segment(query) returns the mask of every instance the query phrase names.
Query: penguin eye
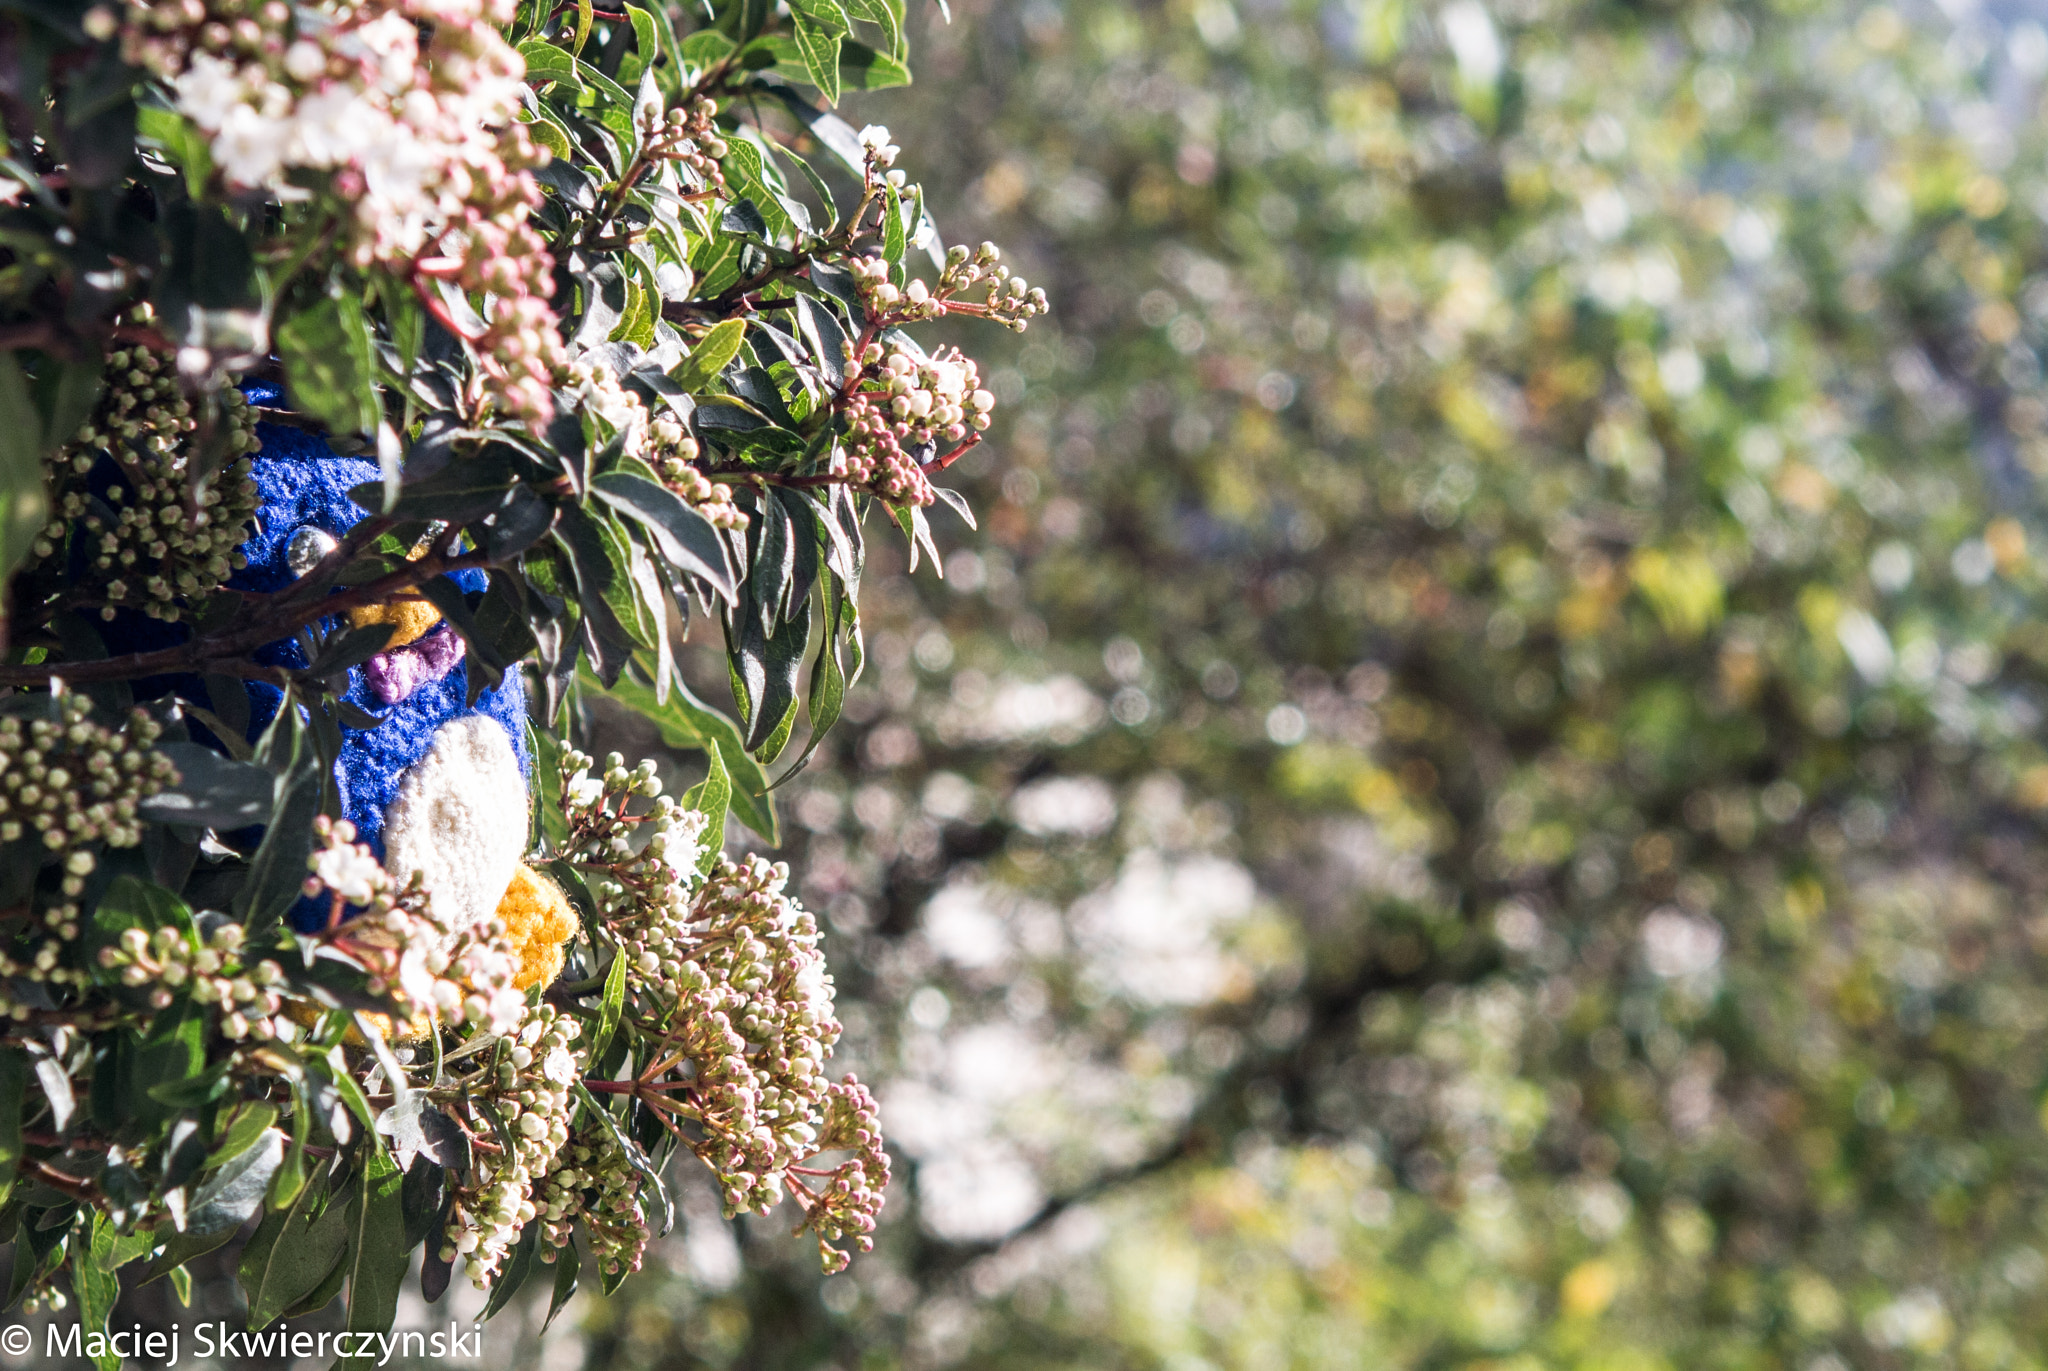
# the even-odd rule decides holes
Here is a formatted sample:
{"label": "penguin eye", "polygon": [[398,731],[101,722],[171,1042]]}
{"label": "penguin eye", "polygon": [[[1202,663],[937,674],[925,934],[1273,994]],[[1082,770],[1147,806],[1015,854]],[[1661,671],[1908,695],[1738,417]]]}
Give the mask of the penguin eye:
{"label": "penguin eye", "polygon": [[285,550],[285,563],[294,576],[304,576],[339,545],[334,537],[318,527],[308,525],[299,527],[288,539]]}

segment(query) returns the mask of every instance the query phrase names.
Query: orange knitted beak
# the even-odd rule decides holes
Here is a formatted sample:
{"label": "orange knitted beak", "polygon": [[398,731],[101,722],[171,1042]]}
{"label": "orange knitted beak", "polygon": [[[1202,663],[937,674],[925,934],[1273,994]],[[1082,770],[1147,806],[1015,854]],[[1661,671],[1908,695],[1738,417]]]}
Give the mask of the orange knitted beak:
{"label": "orange knitted beak", "polygon": [[344,611],[349,624],[358,628],[373,624],[388,623],[396,625],[396,630],[385,646],[385,652],[405,646],[418,640],[440,622],[442,615],[430,602],[417,599],[400,599],[377,605],[361,606]]}

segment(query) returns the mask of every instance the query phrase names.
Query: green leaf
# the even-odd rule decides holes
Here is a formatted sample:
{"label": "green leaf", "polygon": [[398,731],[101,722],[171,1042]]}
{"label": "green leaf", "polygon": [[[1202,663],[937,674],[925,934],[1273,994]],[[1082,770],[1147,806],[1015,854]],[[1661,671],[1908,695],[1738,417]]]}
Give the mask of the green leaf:
{"label": "green leaf", "polygon": [[839,630],[836,591],[829,576],[820,589],[826,608],[826,630],[812,668],[806,707],[811,731],[803,753],[774,783],[779,787],[802,771],[840,715],[843,706],[848,683],[838,656]]}
{"label": "green leaf", "polygon": [[232,1226],[201,1236],[180,1233],[172,1237],[160,1254],[139,1270],[133,1278],[133,1284],[139,1288],[176,1271],[192,1260],[215,1250],[232,1240],[238,1230]]}
{"label": "green leaf", "polygon": [[734,50],[735,43],[733,38],[716,29],[706,28],[693,33],[681,42],[681,51],[684,61],[701,69],[722,60]]}
{"label": "green leaf", "polygon": [[[369,327],[359,298],[329,297],[285,320],[276,330],[277,346],[285,367],[288,390],[294,405],[335,433],[373,433],[383,416],[375,385],[376,371]],[[395,492],[387,492],[386,508]]]}
{"label": "green leaf", "polygon": [[591,1037],[588,1060],[595,1062],[601,1059],[619,1025],[623,1012],[623,1001],[626,983],[627,957],[621,950],[612,959],[605,981],[599,1019]]}
{"label": "green leaf", "polygon": [[203,196],[213,171],[209,141],[201,131],[188,120],[168,108],[144,104],[137,110],[137,141],[160,151],[168,161],[182,171],[188,194],[196,199]]}
{"label": "green leaf", "polygon": [[301,708],[289,692],[258,745],[258,760],[275,774],[273,803],[269,822],[248,874],[233,903],[233,912],[251,932],[264,932],[276,924],[301,893],[313,844],[312,822],[319,812],[327,771],[300,714]]}
{"label": "green leaf", "polygon": [[841,44],[840,75],[846,83],[858,89],[873,90],[912,84],[911,70],[901,61],[855,41],[847,40]]}
{"label": "green leaf", "polygon": [[847,12],[836,0],[789,0],[790,9],[794,15],[817,28],[837,36],[850,35],[851,25]]}
{"label": "green leaf", "polygon": [[[351,1203],[349,1217],[351,1252],[348,1261],[348,1331],[360,1333],[381,1333],[389,1330],[396,1318],[399,1290],[409,1264],[401,1199],[403,1176],[389,1155],[380,1151],[366,1155],[357,1192]],[[375,1351],[339,1359],[335,1366],[376,1365]]]}
{"label": "green leaf", "polygon": [[[95,948],[116,946],[127,929],[137,928],[151,934],[160,928],[174,928],[180,931],[188,945],[196,950],[198,943],[191,912],[183,900],[167,889],[124,872],[110,883],[93,915],[92,942]],[[118,973],[105,971],[103,977],[110,982],[119,981]]]}
{"label": "green leaf", "polygon": [[213,1150],[204,1160],[203,1169],[210,1170],[254,1146],[276,1121],[279,1113],[275,1105],[258,1101],[243,1101],[236,1110]]}
{"label": "green leaf", "polygon": [[899,193],[894,186],[885,185],[883,194],[885,208],[883,216],[884,244],[884,257],[892,269],[892,278],[899,287],[903,284],[904,262],[907,251],[907,235],[905,230],[903,208]]}
{"label": "green leaf", "polygon": [[186,1223],[187,1236],[201,1238],[237,1230],[259,1207],[283,1158],[285,1143],[283,1134],[274,1129],[266,1129],[243,1151],[227,1160],[193,1196]]}
{"label": "green leaf", "polygon": [[811,22],[800,13],[793,23],[794,37],[812,81],[828,104],[837,106],[840,90],[840,65],[841,35]]}
{"label": "green leaf", "polygon": [[[114,1226],[104,1214],[93,1210],[90,1221],[89,1254],[75,1254],[72,1259],[72,1285],[78,1304],[78,1323],[86,1336],[107,1331],[107,1321],[120,1292],[119,1277],[103,1266],[103,1258],[110,1256],[116,1237]],[[102,1371],[119,1371],[123,1357],[109,1350],[92,1359]]]}
{"label": "green leaf", "polygon": [[619,68],[619,78],[622,83],[630,84],[638,80],[643,72],[653,65],[660,52],[660,44],[654,17],[647,10],[628,4],[623,7],[635,33],[635,50],[624,59]]}
{"label": "green leaf", "polygon": [[[157,748],[172,759],[181,777],[175,786],[139,802],[138,813],[149,821],[231,830],[264,822],[271,812],[274,777],[265,768],[225,757],[211,748],[194,743],[165,743]],[[188,703],[183,707],[196,717],[206,714]],[[232,743],[242,739],[230,736]]]}
{"label": "green leaf", "polygon": [[156,1015],[135,1054],[134,1080],[139,1088],[128,1091],[126,1105],[139,1119],[158,1123],[176,1111],[176,1103],[167,1107],[150,1092],[150,1086],[182,1083],[198,1075],[205,1060],[203,1041],[206,1016],[188,999],[175,1002]]}
{"label": "green leaf", "polygon": [[644,1202],[650,1196],[661,1204],[662,1222],[657,1236],[666,1236],[674,1225],[674,1207],[659,1172],[641,1147],[620,1127],[616,1118],[597,1101],[581,1083],[577,1081],[571,1089],[587,1108],[589,1115],[602,1123],[624,1155],[627,1162],[640,1176],[643,1187],[643,1211],[651,1214],[653,1208]]}
{"label": "green leaf", "polygon": [[288,1206],[270,1212],[243,1250],[238,1272],[247,1307],[247,1327],[260,1330],[319,1287],[339,1265],[347,1245],[348,1233],[343,1205],[331,1205],[314,1221],[308,1221],[319,1186],[306,1184]]}
{"label": "green leaf", "polygon": [[90,416],[103,384],[104,360],[97,355],[47,366],[33,388],[35,400],[44,420],[43,430],[45,447],[53,451],[69,440]]}
{"label": "green leaf", "polygon": [[544,40],[532,39],[520,44],[518,50],[526,63],[526,77],[529,82],[555,81],[581,91],[583,87],[576,59],[569,53]]}
{"label": "green leaf", "polygon": [[28,1080],[28,1065],[24,1053],[12,1050],[0,1053],[0,1204],[4,1202],[13,1189],[22,1155],[21,1121]]}
{"label": "green leaf", "polygon": [[732,782],[723,760],[722,749],[717,741],[706,739],[705,746],[709,768],[705,779],[685,794],[683,801],[685,807],[705,815],[704,845],[698,861],[699,873],[709,876],[723,848],[727,814],[731,804],[733,792]]}
{"label": "green leaf", "polygon": [[548,1311],[540,1333],[544,1334],[555,1318],[573,1296],[577,1288],[580,1271],[580,1256],[573,1237],[556,1255],[556,1275]]}
{"label": "green leaf", "polygon": [[17,358],[12,352],[0,352],[0,586],[29,555],[33,541],[48,521],[50,508],[43,478],[42,451],[43,425]]}
{"label": "green leaf", "polygon": [[888,37],[889,52],[902,57],[904,16],[901,6],[892,0],[845,0],[847,12],[853,17],[865,20],[882,28]]}
{"label": "green leaf", "polygon": [[729,653],[739,674],[745,679],[749,696],[754,706],[749,716],[748,748],[764,765],[771,763],[779,755],[793,728],[797,708],[796,681],[802,665],[811,622],[810,602],[807,595],[772,636],[762,637],[756,617],[745,615],[737,644],[728,637]]}
{"label": "green leaf", "polygon": [[745,321],[737,318],[723,321],[715,326],[694,346],[681,366],[669,375],[686,394],[699,394],[705,392],[713,381],[738,355],[744,339]]}
{"label": "green leaf", "polygon": [[[751,206],[764,222],[758,230],[749,230],[764,240],[788,238],[793,242],[798,238],[798,216],[806,218],[808,212],[800,207],[793,212],[778,173],[772,170],[767,159],[766,145],[755,130],[743,127],[736,136],[728,140],[728,153],[721,164],[730,188],[743,198],[734,209]],[[723,222],[728,231],[734,231],[729,217]]]}
{"label": "green leaf", "polygon": [[649,527],[663,556],[678,569],[705,580],[728,602],[734,601],[737,592],[723,539],[707,518],[664,487],[626,471],[612,471],[594,478],[593,490],[599,499]]}
{"label": "green leaf", "polygon": [[732,809],[741,820],[771,845],[779,841],[777,821],[769,796],[768,778],[747,751],[737,726],[727,717],[705,705],[680,681],[674,682],[667,703],[657,702],[654,690],[627,675],[608,688],[586,674],[585,683],[654,721],[668,746],[705,750],[715,741],[730,772]]}

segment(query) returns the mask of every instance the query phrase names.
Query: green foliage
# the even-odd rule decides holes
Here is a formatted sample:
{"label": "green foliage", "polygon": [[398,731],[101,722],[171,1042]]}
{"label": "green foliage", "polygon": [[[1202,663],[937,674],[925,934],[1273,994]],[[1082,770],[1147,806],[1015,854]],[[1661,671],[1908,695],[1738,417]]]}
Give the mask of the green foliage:
{"label": "green foliage", "polygon": [[842,975],[875,1006],[863,1052],[894,1067],[881,1089],[920,1196],[877,1251],[903,1278],[849,1287],[755,1269],[730,1292],[648,1287],[602,1326],[592,1364],[743,1365],[1610,1367],[2038,1366],[2046,1326],[2041,1036],[2043,437],[2039,88],[2037,30],[1871,6],[1195,4],[974,5],[948,35],[896,129],[945,130],[961,195],[939,218],[1001,236],[1064,303],[1059,324],[986,367],[1015,418],[1001,467],[977,475],[991,545],[914,592],[869,571],[869,676],[788,805],[807,837],[794,863],[855,953]]}
{"label": "green foliage", "polygon": [[[888,1171],[869,1096],[822,1070],[839,1032],[814,921],[782,892],[786,869],[723,857],[728,813],[772,844],[780,828],[772,796],[832,726],[864,659],[858,604],[867,509],[932,503],[931,479],[979,441],[994,403],[959,350],[929,351],[906,330],[958,313],[1020,329],[1045,307],[984,248],[946,254],[883,129],[857,130],[829,109],[845,93],[908,83],[903,7],[894,0],[802,4],[446,7],[368,0],[311,10],[219,4],[0,7],[0,671],[0,1005],[17,1030],[0,1056],[0,1225],[17,1236],[9,1301],[75,1302],[88,1332],[108,1325],[124,1272],[191,1292],[190,1266],[254,1226],[234,1261],[253,1327],[345,1302],[350,1334],[387,1330],[415,1250],[433,1299],[459,1264],[498,1313],[547,1264],[558,1314],[587,1252],[612,1291],[675,1217],[663,1170],[680,1149],[709,1166],[732,1212],[763,1212],[794,1193],[827,1268],[866,1246]],[[576,927],[559,980],[529,985],[504,922],[451,929],[409,872],[387,873],[342,823],[341,740],[381,721],[346,696],[395,628],[348,612],[423,601],[463,642],[471,701],[514,671],[531,673],[539,800],[530,866],[553,873]],[[264,591],[238,580],[253,502],[249,381],[283,389],[256,417],[319,432],[338,453],[374,455],[382,476],[353,492],[366,517]],[[652,771],[577,753],[608,700],[648,717],[704,778],[679,805]],[[705,703],[682,672],[683,643],[722,626],[738,717]],[[246,680],[283,691],[273,723],[254,733]],[[287,916],[302,899],[326,900],[328,926],[300,933]],[[362,133],[378,121],[409,167],[396,175]],[[418,64],[364,58],[375,44],[418,42]],[[913,288],[901,267],[914,244],[938,272]],[[465,594],[447,573],[486,572],[489,589]]]}

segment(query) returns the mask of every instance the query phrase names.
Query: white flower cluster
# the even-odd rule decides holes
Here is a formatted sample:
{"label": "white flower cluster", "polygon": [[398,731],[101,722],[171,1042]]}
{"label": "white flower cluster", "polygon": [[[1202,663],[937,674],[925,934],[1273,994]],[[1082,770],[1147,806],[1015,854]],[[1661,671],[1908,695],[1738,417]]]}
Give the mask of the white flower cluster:
{"label": "white flower cluster", "polygon": [[571,1047],[581,1028],[575,1019],[545,1004],[538,1007],[506,1048],[501,1044],[490,1101],[512,1146],[509,1152],[480,1150],[472,1184],[458,1192],[439,1252],[445,1262],[463,1257],[466,1273],[478,1289],[488,1288],[526,1224],[540,1212],[536,1184],[548,1171],[569,1137],[570,1091],[580,1071]]}
{"label": "white flower cluster", "polygon": [[435,82],[422,71],[418,19],[460,24],[509,19],[509,3],[343,4],[324,24],[303,26],[270,61],[271,51],[195,51],[170,82],[178,110],[210,136],[213,159],[233,183],[289,200],[307,198],[307,190],[290,179],[295,170],[354,171],[361,183],[351,182],[361,231],[360,261],[418,254],[446,227],[460,222],[475,180],[502,171],[499,133],[519,109],[524,63],[506,44],[483,44],[461,71],[443,71]]}
{"label": "white flower cluster", "polygon": [[122,36],[124,57],[167,83],[177,110],[206,135],[213,160],[229,184],[291,202],[326,192],[351,220],[344,248],[356,268],[382,267],[418,285],[429,308],[439,310],[428,283],[445,280],[491,298],[484,333],[470,338],[498,398],[516,415],[540,421],[552,414],[551,382],[564,357],[549,297],[553,262],[529,218],[541,195],[529,170],[547,158],[516,118],[522,104],[525,61],[496,28],[513,17],[511,0],[333,0],[317,8],[256,0],[184,0],[176,5],[129,0]]}
{"label": "white flower cluster", "polygon": [[[370,974],[369,993],[394,997],[418,1029],[430,1024],[476,1027],[494,1035],[512,1032],[527,1019],[527,1000],[512,984],[519,962],[505,937],[504,923],[495,918],[453,933],[434,915],[417,878],[402,890],[366,846],[354,843],[354,825],[321,817],[315,824],[323,843],[309,858],[304,894],[313,899],[327,894],[332,900],[330,924],[321,936],[359,962]],[[361,912],[344,920],[348,906],[361,906]]]}
{"label": "white flower cluster", "polygon": [[[972,253],[962,244],[948,250],[946,264],[935,287],[913,279],[900,289],[892,283],[890,265],[880,257],[853,258],[848,264],[869,312],[877,321],[898,323],[928,320],[959,313],[982,317],[1023,333],[1031,318],[1049,311],[1047,294],[1000,264],[1000,250],[986,241]],[[983,299],[979,304],[960,297],[976,285],[985,286]]]}
{"label": "white flower cluster", "polygon": [[[889,414],[906,425],[912,439],[921,441],[941,434],[952,441],[959,441],[970,427],[978,432],[988,429],[995,400],[991,392],[980,387],[976,364],[955,350],[949,356],[918,358],[900,349],[889,354],[881,365],[888,376],[884,383],[889,396]],[[921,287],[922,282],[912,282],[913,289]]]}

